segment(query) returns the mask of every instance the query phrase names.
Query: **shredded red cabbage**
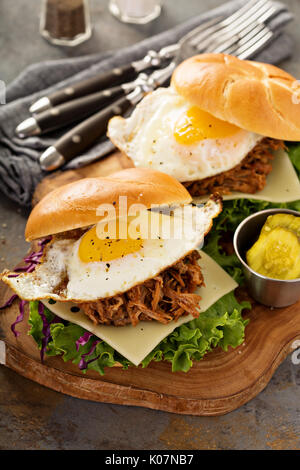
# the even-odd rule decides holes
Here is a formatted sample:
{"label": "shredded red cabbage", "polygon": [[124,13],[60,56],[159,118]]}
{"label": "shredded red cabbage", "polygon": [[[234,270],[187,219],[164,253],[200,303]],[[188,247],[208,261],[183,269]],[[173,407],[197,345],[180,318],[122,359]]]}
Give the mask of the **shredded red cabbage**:
{"label": "shredded red cabbage", "polygon": [[11,326],[11,330],[15,336],[16,337],[20,336],[20,332],[16,331],[15,328],[16,324],[17,324],[23,321],[24,317],[25,309],[24,311],[25,304],[28,302],[24,300],[21,300],[19,304],[19,311],[20,313],[15,321]]}
{"label": "shredded red cabbage", "polygon": [[47,236],[49,237],[46,237],[38,242],[39,247],[40,246],[43,246],[48,243],[52,240],[52,236]]}
{"label": "shredded red cabbage", "polygon": [[[36,266],[36,265],[40,263],[40,260],[43,254],[45,245],[51,241],[52,237],[46,237],[38,242],[38,245],[42,248],[37,252],[33,252],[24,258],[24,262],[28,265],[27,266],[19,267],[15,268],[13,272],[18,273],[24,272],[29,273],[33,272]],[[20,274],[11,274],[7,276],[10,278],[15,277],[16,277]]]}
{"label": "shredded red cabbage", "polygon": [[85,332],[76,342],[76,350],[79,351],[79,347],[82,346],[84,346],[90,339],[93,335],[93,334],[89,332]]}
{"label": "shredded red cabbage", "polygon": [[46,350],[48,344],[51,339],[50,326],[53,323],[60,322],[61,320],[60,318],[55,315],[53,319],[49,322],[48,321],[44,312],[45,307],[43,303],[39,301],[38,308],[38,312],[41,317],[43,323],[43,327],[42,332],[44,336],[42,340],[42,345],[40,354],[41,360],[42,364],[43,363]]}
{"label": "shredded red cabbage", "polygon": [[[51,241],[52,237],[46,237],[38,242],[38,244],[41,248],[41,250],[37,252],[33,252],[29,255],[24,258],[24,261],[29,265],[22,267],[18,267],[14,269],[15,273],[7,276],[10,278],[18,277],[20,272],[25,272],[29,273],[33,271],[39,262],[42,255],[43,255],[44,247],[47,243]],[[19,310],[20,314],[18,316],[16,320],[11,326],[11,330],[17,338],[20,333],[15,330],[15,325],[23,321],[24,317],[24,307],[27,301],[21,300],[19,304]],[[1,305],[0,309],[8,308],[12,303],[18,296],[15,293],[2,307]]]}
{"label": "shredded red cabbage", "polygon": [[13,301],[17,298],[19,297],[15,294],[11,296],[6,303],[1,306],[0,305],[0,310],[3,309],[4,309],[12,305]]}
{"label": "shredded red cabbage", "polygon": [[89,352],[82,355],[78,366],[80,370],[88,369],[87,368],[88,364],[89,364],[99,359],[100,355],[99,355],[95,358],[88,361],[85,361],[85,357],[88,356],[94,352],[96,348],[97,344],[101,342],[101,340],[95,340]]}
{"label": "shredded red cabbage", "polygon": [[46,349],[48,343],[50,338],[50,326],[44,313],[44,304],[41,302],[39,302],[38,307],[38,312],[43,322],[43,327],[42,332],[44,336],[42,339],[42,344],[40,353],[41,361],[43,364],[44,358],[44,356]]}

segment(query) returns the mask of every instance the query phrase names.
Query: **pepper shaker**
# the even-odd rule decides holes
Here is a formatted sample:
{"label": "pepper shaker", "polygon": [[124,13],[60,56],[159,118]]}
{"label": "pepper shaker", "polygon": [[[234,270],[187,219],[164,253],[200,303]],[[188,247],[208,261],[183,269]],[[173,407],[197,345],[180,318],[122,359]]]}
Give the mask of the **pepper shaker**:
{"label": "pepper shaker", "polygon": [[89,0],[43,0],[41,17],[40,22],[40,32],[42,36],[55,45],[70,46],[75,46],[89,39],[91,35],[91,27],[89,7]]}

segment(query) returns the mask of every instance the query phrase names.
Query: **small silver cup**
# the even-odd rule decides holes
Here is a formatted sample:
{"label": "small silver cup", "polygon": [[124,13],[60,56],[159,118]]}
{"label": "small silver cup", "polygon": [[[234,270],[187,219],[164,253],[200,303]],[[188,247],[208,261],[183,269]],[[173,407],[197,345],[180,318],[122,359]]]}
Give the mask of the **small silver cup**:
{"label": "small silver cup", "polygon": [[298,301],[300,297],[300,278],[291,280],[281,280],[269,278],[254,271],[249,267],[246,261],[246,253],[253,245],[258,238],[261,230],[268,216],[278,213],[287,213],[299,217],[300,213],[293,210],[276,208],[260,211],[246,218],[237,228],[235,232],[233,242],[235,252],[242,264],[248,291],[253,298],[260,303],[270,307],[284,307],[292,304]]}

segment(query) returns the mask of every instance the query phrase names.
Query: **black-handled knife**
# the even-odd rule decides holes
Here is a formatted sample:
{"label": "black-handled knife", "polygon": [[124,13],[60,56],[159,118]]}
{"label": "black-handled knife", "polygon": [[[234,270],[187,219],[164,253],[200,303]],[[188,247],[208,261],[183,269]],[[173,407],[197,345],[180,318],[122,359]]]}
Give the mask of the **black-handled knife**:
{"label": "black-handled knife", "polygon": [[162,61],[168,57],[167,54],[165,58],[155,51],[150,50],[144,58],[140,60],[132,62],[131,64],[115,68],[109,71],[100,74],[96,76],[79,82],[41,98],[30,106],[30,113],[38,113],[67,101],[68,101],[93,93],[100,91],[108,87],[110,88],[118,84],[131,80],[139,74],[140,72],[153,67],[157,67],[161,65]]}
{"label": "black-handled knife", "polygon": [[123,114],[138,102],[144,95],[142,88],[137,87],[133,92],[119,99],[109,106],[90,117],[72,129],[59,139],[54,146],[49,147],[40,157],[40,163],[43,170],[47,171],[51,171],[58,168],[78,155],[87,148],[96,140],[106,134],[108,121],[114,116]]}
{"label": "black-handled knife", "polygon": [[124,95],[128,89],[132,91],[133,87],[129,88],[121,85],[72,100],[41,112],[36,115],[25,120],[18,125],[16,129],[16,134],[21,138],[38,135],[64,127],[74,122],[84,119],[98,111],[122,95]]}

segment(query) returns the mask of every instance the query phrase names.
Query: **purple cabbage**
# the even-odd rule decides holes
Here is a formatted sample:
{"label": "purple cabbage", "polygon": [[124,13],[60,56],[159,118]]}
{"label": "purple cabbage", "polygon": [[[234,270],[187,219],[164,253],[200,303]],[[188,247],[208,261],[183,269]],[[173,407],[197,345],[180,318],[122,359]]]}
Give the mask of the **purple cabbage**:
{"label": "purple cabbage", "polygon": [[82,370],[87,369],[88,365],[89,364],[99,359],[100,355],[99,355],[95,358],[88,361],[85,360],[85,357],[90,355],[95,351],[97,344],[101,342],[101,340],[95,340],[89,352],[82,355],[78,366],[80,370]]}
{"label": "purple cabbage", "polygon": [[44,312],[45,308],[44,304],[41,302],[39,302],[38,307],[38,312],[41,318],[43,323],[43,327],[42,332],[44,336],[42,339],[42,344],[40,354],[41,361],[43,364],[44,360],[44,357],[47,347],[48,344],[51,339],[51,335],[50,326],[53,322],[54,323],[61,321],[60,318],[55,315],[53,319],[52,319],[49,323]]}
{"label": "purple cabbage", "polygon": [[49,322],[48,322],[44,312],[44,304],[41,302],[39,302],[38,307],[38,312],[41,318],[43,323],[43,327],[42,332],[44,336],[42,339],[42,342],[40,354],[42,364],[44,360],[44,356],[46,349],[48,343],[50,338],[50,326]]}
{"label": "purple cabbage", "polygon": [[6,303],[1,306],[0,305],[0,310],[3,309],[7,308],[7,307],[11,306],[15,299],[18,298],[17,294],[15,294],[11,296]]}
{"label": "purple cabbage", "polygon": [[20,332],[16,331],[15,328],[16,324],[17,324],[23,321],[24,317],[25,309],[24,311],[25,304],[28,302],[24,300],[21,300],[19,304],[19,311],[20,313],[15,321],[11,326],[11,330],[15,336],[16,337],[20,336]]}
{"label": "purple cabbage", "polygon": [[93,334],[89,332],[85,332],[76,342],[76,348],[77,352],[79,351],[79,347],[82,346],[84,346],[90,339],[93,335]]}
{"label": "purple cabbage", "polygon": [[[33,272],[36,266],[36,265],[40,263],[40,260],[43,254],[45,245],[51,241],[52,237],[47,237],[37,243],[42,248],[37,252],[33,252],[24,258],[24,261],[27,265],[28,266],[18,267],[14,269],[15,273],[19,273],[24,272],[29,273]],[[10,274],[12,275],[8,275],[8,277],[13,278],[11,277],[16,277],[20,274]]]}
{"label": "purple cabbage", "polygon": [[[29,273],[33,271],[39,262],[44,250],[44,246],[50,241],[51,241],[52,237],[47,237],[38,242],[38,245],[42,248],[37,252],[33,252],[29,255],[24,258],[24,260],[28,266],[14,268],[15,274],[8,275],[9,278],[19,277],[19,273],[24,272]],[[14,329],[17,324],[24,320],[24,308],[27,301],[21,300],[19,304],[19,311],[20,313],[15,321],[11,326],[11,330],[17,338],[20,333]],[[8,308],[18,296],[15,293],[2,307],[1,305],[0,309]]]}

